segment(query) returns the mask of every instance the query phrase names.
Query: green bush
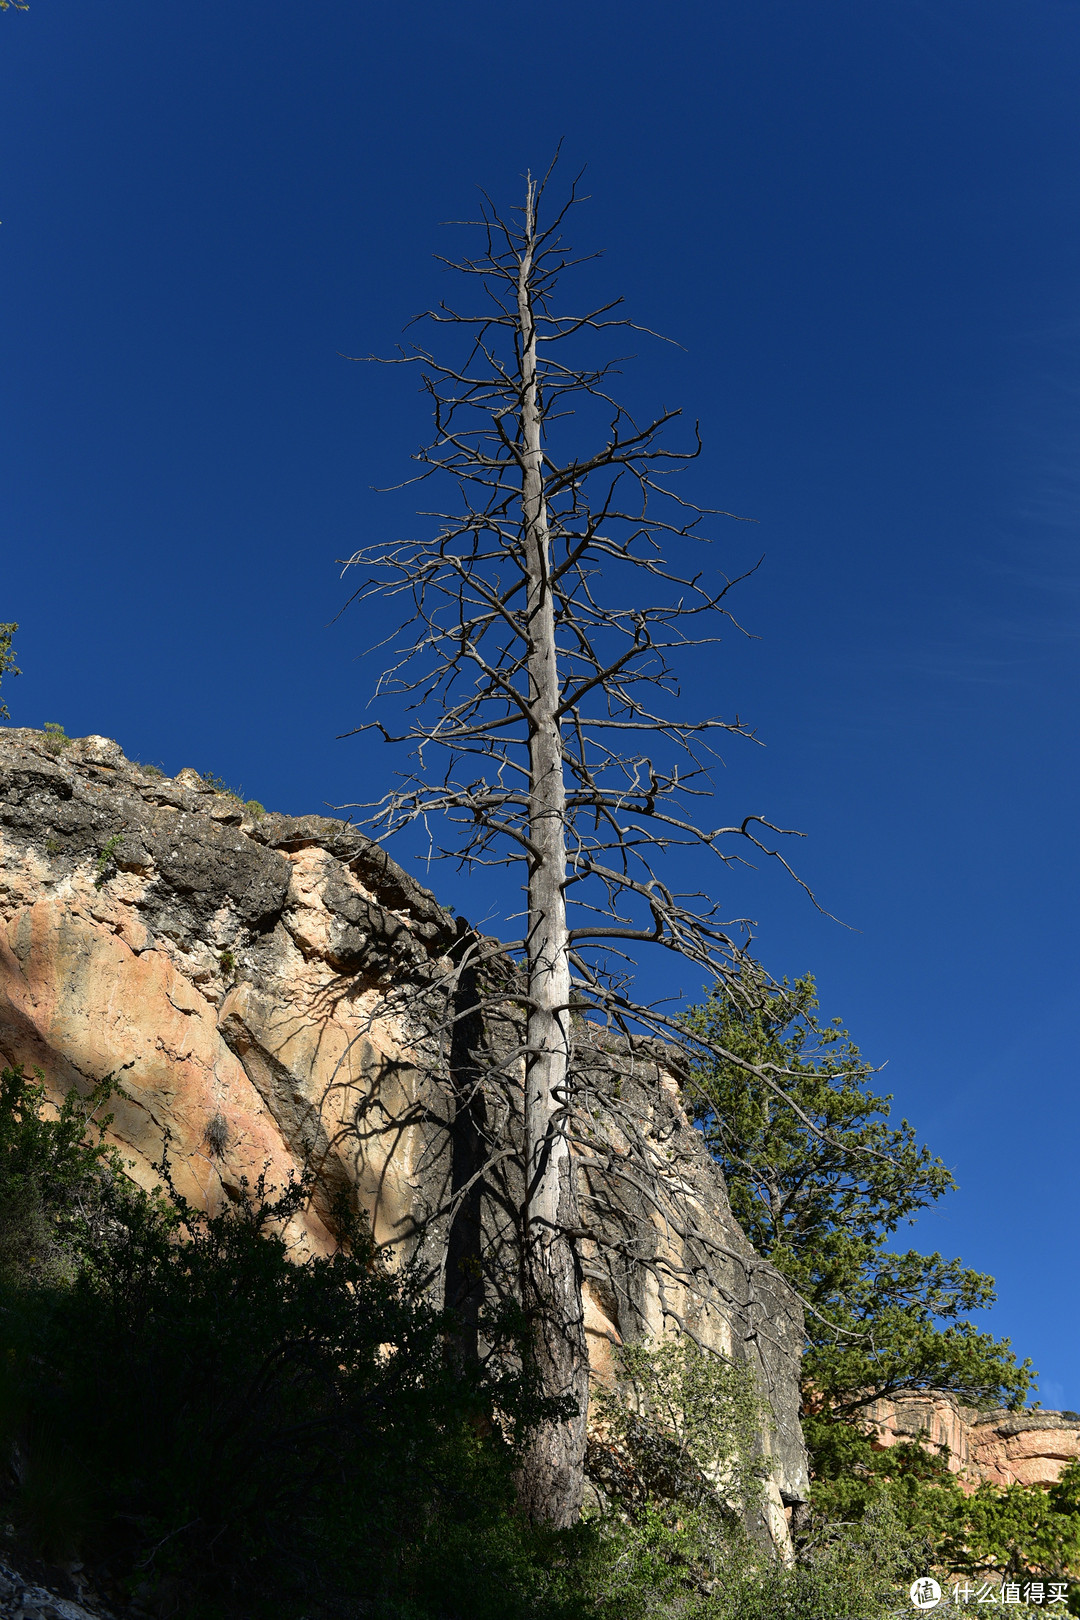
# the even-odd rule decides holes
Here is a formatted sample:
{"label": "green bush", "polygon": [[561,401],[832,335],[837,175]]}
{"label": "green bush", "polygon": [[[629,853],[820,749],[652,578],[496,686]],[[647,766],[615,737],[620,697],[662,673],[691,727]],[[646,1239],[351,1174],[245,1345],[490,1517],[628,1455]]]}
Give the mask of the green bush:
{"label": "green bush", "polygon": [[[1080,1573],[1080,1460],[1067,1463],[1057,1481],[1045,1488],[1015,1484],[1001,1488],[986,1483],[960,1504],[940,1540],[940,1556],[954,1571],[982,1576],[989,1572],[1014,1580],[1033,1576],[1048,1580],[1068,1580],[1070,1573]],[[1073,1594],[1074,1613],[1080,1606],[1080,1589]]]}
{"label": "green bush", "polygon": [[722,1519],[752,1519],[760,1509],[765,1475],[759,1437],[767,1421],[767,1407],[757,1392],[750,1368],[704,1349],[688,1338],[622,1345],[614,1352],[615,1378],[594,1393],[596,1422],[589,1452],[590,1474],[606,1498],[628,1515],[660,1500],[713,1511]]}
{"label": "green bush", "polygon": [[874,1449],[868,1437],[851,1428],[834,1424],[828,1432],[829,1448],[818,1450],[817,1459],[822,1472],[813,1485],[814,1520],[822,1528],[844,1521],[866,1522],[885,1510],[893,1517],[911,1546],[924,1548],[924,1572],[935,1572],[943,1585],[957,1581],[999,1588],[1003,1581],[1063,1582],[1068,1589],[1068,1613],[1080,1613],[1080,1462],[1071,1462],[1050,1487],[982,1484],[968,1496],[945,1460],[911,1441],[882,1451]]}
{"label": "green bush", "polygon": [[[603,1542],[590,1555],[591,1584],[602,1620],[835,1620],[886,1620],[910,1610],[906,1589],[917,1574],[924,1573],[920,1554],[886,1504],[858,1526],[836,1526],[819,1538],[796,1567],[789,1568],[765,1554],[761,1546],[729,1530],[726,1540],[716,1541],[714,1524],[704,1524],[699,1511],[676,1512],[656,1504],[628,1525],[608,1526]],[[711,1560],[711,1573],[703,1573],[704,1561]]]}
{"label": "green bush", "polygon": [[21,1068],[0,1071],[0,1292],[9,1315],[19,1292],[30,1286],[53,1286],[74,1281],[86,1249],[100,1234],[105,1217],[103,1194],[119,1167],[116,1156],[103,1144],[109,1118],[101,1113],[111,1091],[111,1081],[94,1089],[86,1099],[71,1094],[50,1118],[43,1118],[44,1086],[26,1079]]}
{"label": "green bush", "polygon": [[625,1346],[615,1352],[615,1380],[596,1395],[594,1435],[589,1452],[590,1476],[596,1488],[596,1541],[582,1557],[589,1591],[602,1620],[829,1620],[829,1616],[878,1620],[896,1612],[906,1584],[926,1568],[926,1547],[911,1535],[887,1500],[856,1524],[827,1526],[804,1545],[799,1566],[789,1569],[769,1549],[763,1523],[766,1470],[762,1444],[768,1414],[749,1369],[683,1340]]}
{"label": "green bush", "polygon": [[123,833],[113,835],[107,840],[97,858],[95,866],[96,873],[95,888],[101,889],[109,876],[110,867],[115,867],[115,859],[116,851],[123,842],[125,837]]}

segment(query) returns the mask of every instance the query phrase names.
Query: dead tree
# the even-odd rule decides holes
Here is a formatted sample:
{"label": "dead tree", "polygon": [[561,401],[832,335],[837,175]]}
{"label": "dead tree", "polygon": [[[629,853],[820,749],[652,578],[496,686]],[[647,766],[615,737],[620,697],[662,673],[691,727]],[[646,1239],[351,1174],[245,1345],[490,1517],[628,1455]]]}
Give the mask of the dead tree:
{"label": "dead tree", "polygon": [[[484,250],[449,266],[474,283],[480,308],[471,314],[442,303],[424,318],[461,340],[456,357],[416,345],[393,363],[418,365],[434,414],[434,438],[418,455],[420,481],[438,475],[457,489],[458,509],[429,512],[431,537],[364,546],[345,565],[364,574],[351,602],[403,598],[409,613],[379,688],[404,703],[406,718],[396,731],[375,721],[386,740],[412,744],[412,766],[370,813],[370,825],[383,837],[419,822],[429,827],[432,854],[474,867],[523,864],[527,894],[522,937],[506,946],[523,964],[524,1207],[521,1213],[520,1288],[539,1385],[576,1414],[539,1426],[522,1469],[522,1503],[535,1520],[566,1525],[580,1512],[588,1378],[576,1236],[580,1228],[573,1156],[573,1012],[663,1034],[677,1021],[632,999],[625,955],[648,943],[678,954],[709,979],[737,980],[739,926],[725,921],[706,895],[678,893],[659,874],[660,857],[674,848],[701,850],[727,865],[757,852],[782,860],[765,835],[781,831],[756,815],[719,827],[703,821],[694,805],[712,805],[706,769],[714,734],[750,735],[739,718],[683,717],[673,654],[714,641],[731,581],[686,563],[705,513],[670,489],[668,480],[698,454],[663,442],[675,410],[640,425],[610,394],[616,361],[576,364],[567,350],[610,328],[632,328],[613,303],[562,314],[554,301],[559,276],[576,264],[560,234],[576,190],[547,224],[541,217],[545,186],[529,178],[523,208],[507,219],[486,203],[478,223]],[[569,442],[596,429],[594,446]]]}

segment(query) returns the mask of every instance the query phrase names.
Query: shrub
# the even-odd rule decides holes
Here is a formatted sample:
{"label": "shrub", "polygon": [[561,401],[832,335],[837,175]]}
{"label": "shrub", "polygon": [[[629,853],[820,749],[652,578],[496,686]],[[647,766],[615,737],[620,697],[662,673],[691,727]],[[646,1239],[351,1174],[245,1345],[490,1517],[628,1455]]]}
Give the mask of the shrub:
{"label": "shrub", "polygon": [[[607,1525],[602,1543],[591,1555],[590,1566],[598,1613],[605,1620],[886,1620],[911,1611],[905,1587],[925,1570],[920,1554],[887,1504],[857,1526],[833,1526],[793,1569],[786,1567],[732,1527],[720,1542],[711,1526],[704,1536],[701,1518],[692,1511],[674,1514],[655,1505],[631,1523]],[[704,1552],[712,1561],[711,1573],[703,1574]]]}
{"label": "shrub", "polygon": [[594,1406],[598,1420],[589,1452],[590,1473],[609,1499],[627,1513],[659,1500],[712,1509],[722,1516],[753,1517],[762,1503],[764,1471],[759,1437],[766,1422],[767,1407],[758,1394],[750,1368],[703,1349],[687,1338],[626,1345],[615,1350],[615,1382],[596,1391]]}
{"label": "shrub", "polygon": [[43,1117],[45,1094],[41,1080],[30,1081],[19,1067],[0,1071],[0,1291],[5,1297],[28,1287],[70,1282],[76,1276],[84,1253],[106,1219],[104,1191],[120,1167],[115,1153],[104,1144],[104,1135],[111,1118],[101,1113],[113,1088],[111,1077],[82,1098],[72,1093],[49,1118]]}
{"label": "shrub", "polygon": [[118,833],[113,835],[108,839],[97,857],[95,869],[96,869],[95,887],[100,890],[103,886],[108,876],[110,867],[114,867],[116,851],[124,840],[124,833]]}
{"label": "shrub", "polygon": [[896,1612],[903,1586],[926,1568],[926,1552],[886,1501],[856,1525],[825,1527],[805,1549],[798,1567],[788,1569],[768,1548],[762,1518],[766,1469],[761,1441],[768,1414],[749,1369],[683,1340],[626,1346],[617,1351],[615,1383],[598,1393],[589,1472],[598,1489],[597,1543],[583,1555],[596,1612],[607,1620],[824,1620],[834,1616],[878,1620]]}

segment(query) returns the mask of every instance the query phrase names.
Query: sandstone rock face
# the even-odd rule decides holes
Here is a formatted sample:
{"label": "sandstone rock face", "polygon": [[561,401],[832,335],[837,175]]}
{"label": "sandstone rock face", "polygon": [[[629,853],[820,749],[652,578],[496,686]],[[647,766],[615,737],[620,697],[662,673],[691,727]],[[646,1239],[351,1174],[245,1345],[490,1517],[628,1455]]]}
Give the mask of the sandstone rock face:
{"label": "sandstone rock face", "polygon": [[920,1442],[941,1457],[954,1472],[963,1474],[969,1465],[968,1425],[964,1410],[952,1396],[936,1392],[901,1392],[894,1396],[870,1403],[862,1410],[873,1430],[875,1446],[885,1449],[902,1442]]}
{"label": "sandstone rock face", "polygon": [[974,1418],[969,1429],[969,1467],[979,1478],[998,1485],[1015,1483],[1047,1485],[1056,1481],[1067,1462],[1080,1458],[1080,1414],[1033,1410],[1017,1412],[1002,1410],[981,1414]]}
{"label": "sandstone rock face", "polygon": [[[110,1102],[113,1137],[138,1180],[152,1185],[166,1139],[176,1186],[193,1201],[215,1210],[263,1172],[277,1186],[305,1166],[318,1171],[318,1191],[290,1234],[300,1254],[332,1245],[335,1199],[358,1200],[389,1263],[418,1266],[437,1298],[447,1286],[450,1193],[461,1182],[463,1109],[448,1069],[452,1050],[446,988],[462,926],[367,837],[341,820],[253,812],[188,769],[170,780],[126,760],[116,742],[96,736],[62,744],[31,730],[0,729],[0,1059],[40,1067],[54,1097],[114,1074],[124,1091]],[[661,1048],[613,1041],[584,1022],[576,1034],[576,1068],[582,1088],[596,1099],[589,1136],[579,1147],[587,1236],[581,1241],[593,1372],[602,1377],[614,1343],[643,1334],[684,1331],[752,1366],[775,1419],[761,1440],[771,1459],[769,1523],[777,1543],[785,1545],[784,1507],[807,1498],[806,1464],[798,1418],[802,1314],[787,1285],[752,1249],[731,1214],[721,1177],[685,1117]],[[473,1204],[486,1258],[513,1268],[514,1122],[487,1098],[488,1128],[504,1133],[506,1163]],[[630,1172],[632,1136],[639,1165],[651,1160],[670,1191],[659,1204]]]}
{"label": "sandstone rock face", "polygon": [[1054,1484],[1067,1462],[1080,1458],[1080,1414],[1029,1409],[1014,1412],[1003,1408],[985,1412],[962,1406],[953,1396],[939,1392],[903,1393],[867,1406],[866,1415],[877,1431],[876,1443],[885,1449],[901,1441],[918,1440],[937,1451],[960,1478],[962,1487],[970,1493],[985,1481],[998,1486]]}

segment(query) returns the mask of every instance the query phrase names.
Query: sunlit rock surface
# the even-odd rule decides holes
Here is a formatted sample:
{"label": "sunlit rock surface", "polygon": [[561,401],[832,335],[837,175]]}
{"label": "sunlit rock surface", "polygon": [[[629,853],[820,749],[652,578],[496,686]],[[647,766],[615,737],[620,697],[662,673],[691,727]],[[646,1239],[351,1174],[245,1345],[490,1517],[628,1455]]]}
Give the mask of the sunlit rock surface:
{"label": "sunlit rock surface", "polygon": [[998,1486],[1054,1484],[1068,1462],[1080,1459],[1080,1414],[1031,1408],[1013,1412],[1003,1408],[982,1412],[961,1405],[953,1396],[937,1392],[907,1392],[867,1405],[866,1416],[874,1426],[878,1444],[885,1449],[901,1441],[918,1441],[937,1452],[960,1477],[961,1486],[969,1492],[985,1481]]}

